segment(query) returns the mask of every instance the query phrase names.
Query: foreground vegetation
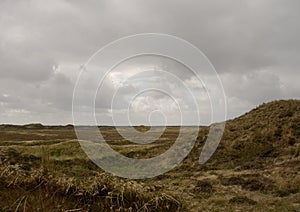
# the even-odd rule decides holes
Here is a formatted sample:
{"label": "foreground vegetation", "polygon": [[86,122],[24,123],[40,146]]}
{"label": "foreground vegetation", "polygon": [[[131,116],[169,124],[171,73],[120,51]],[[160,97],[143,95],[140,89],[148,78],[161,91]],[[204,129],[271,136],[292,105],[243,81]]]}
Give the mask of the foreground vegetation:
{"label": "foreground vegetation", "polygon": [[[234,211],[238,210],[255,211],[300,211],[300,101],[296,100],[289,101],[278,101],[265,104],[236,119],[228,121],[223,139],[213,157],[203,166],[198,165],[198,159],[208,131],[208,127],[201,127],[195,147],[186,159],[177,167],[171,171],[155,178],[142,180],[129,180],[112,176],[104,172],[90,161],[80,147],[72,126],[48,127],[37,124],[22,126],[1,125],[0,131],[0,211],[149,211]],[[154,144],[140,145],[124,140],[113,127],[100,127],[99,129],[112,148],[129,157],[138,158],[150,158],[163,152],[172,145],[178,134],[178,127],[168,127],[163,135]]]}

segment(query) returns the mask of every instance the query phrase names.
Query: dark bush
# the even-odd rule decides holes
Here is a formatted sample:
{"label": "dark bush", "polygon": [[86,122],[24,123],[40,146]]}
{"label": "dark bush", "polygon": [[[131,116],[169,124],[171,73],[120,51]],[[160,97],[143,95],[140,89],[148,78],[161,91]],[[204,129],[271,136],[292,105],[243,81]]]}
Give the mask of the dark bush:
{"label": "dark bush", "polygon": [[237,196],[232,198],[229,200],[229,203],[246,204],[253,205],[255,205],[257,202],[245,196]]}
{"label": "dark bush", "polygon": [[202,193],[207,193],[209,194],[213,192],[213,188],[212,184],[209,181],[205,180],[201,180],[203,181],[198,181],[194,189],[195,192],[197,193],[201,192]]}
{"label": "dark bush", "polygon": [[222,177],[220,180],[221,184],[225,186],[236,185],[241,185],[245,183],[245,180],[243,178],[236,176],[232,177]]}

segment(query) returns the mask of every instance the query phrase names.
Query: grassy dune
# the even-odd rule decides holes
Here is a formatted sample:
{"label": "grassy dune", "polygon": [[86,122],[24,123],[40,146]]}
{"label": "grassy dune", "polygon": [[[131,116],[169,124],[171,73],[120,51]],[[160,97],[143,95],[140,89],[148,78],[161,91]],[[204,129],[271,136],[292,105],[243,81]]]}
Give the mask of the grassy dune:
{"label": "grassy dune", "polygon": [[[300,101],[296,100],[278,101],[265,104],[236,119],[227,121],[224,136],[217,150],[211,159],[204,165],[200,166],[197,161],[205,141],[208,127],[199,127],[199,133],[195,146],[189,155],[179,166],[165,174],[151,179],[139,180],[130,180],[112,176],[106,173],[90,161],[80,147],[72,126],[46,127],[38,124],[22,126],[2,125],[0,131],[0,211],[149,211],[235,211],[239,210],[252,211],[300,211]],[[128,157],[139,158],[149,158],[161,154],[171,146],[178,135],[179,127],[168,127],[162,136],[152,144],[140,145],[126,141],[113,127],[101,127],[99,129],[113,149]],[[148,130],[144,127],[136,130]]]}

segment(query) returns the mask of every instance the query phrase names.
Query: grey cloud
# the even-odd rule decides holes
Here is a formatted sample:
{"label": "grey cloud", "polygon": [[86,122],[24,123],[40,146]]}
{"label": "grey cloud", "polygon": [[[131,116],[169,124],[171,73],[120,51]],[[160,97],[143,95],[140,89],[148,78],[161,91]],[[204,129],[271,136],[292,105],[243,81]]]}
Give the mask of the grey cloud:
{"label": "grey cloud", "polygon": [[[96,51],[107,43],[124,36],[147,32],[155,32],[171,34],[185,39],[195,45],[207,55],[220,75],[229,100],[229,109],[232,117],[239,115],[253,106],[269,100],[284,98],[299,98],[300,38],[300,15],[299,11],[300,2],[296,0],[287,1],[273,0],[262,1],[258,0],[248,1],[233,0],[225,1],[194,1],[190,0],[142,1],[138,0],[130,1],[72,1],[68,0],[40,1],[36,0],[26,1],[0,1],[0,108],[1,122],[27,122],[36,121],[52,123],[56,120],[63,122],[70,122],[72,94],[79,67]],[[154,64],[172,72],[184,81],[189,82],[193,80],[191,75],[187,75],[182,66],[147,57],[143,60],[136,59],[126,68],[146,66]],[[107,80],[103,88],[105,92],[99,95],[96,103],[105,119],[109,120],[107,110],[109,108],[111,95],[115,92],[114,82]],[[137,89],[128,82],[121,90],[122,96],[126,97],[130,95]],[[164,88],[179,95],[185,95],[180,89],[175,89],[165,82]],[[69,67],[69,69],[60,68],[59,73],[54,67]],[[89,84],[83,93],[90,93]],[[119,104],[125,104],[123,99]]]}
{"label": "grey cloud", "polygon": [[222,77],[225,88],[228,96],[238,98],[242,100],[246,100],[250,102],[255,105],[276,99],[282,99],[281,83],[279,77],[275,74],[265,71],[257,71],[244,74],[228,74]]}

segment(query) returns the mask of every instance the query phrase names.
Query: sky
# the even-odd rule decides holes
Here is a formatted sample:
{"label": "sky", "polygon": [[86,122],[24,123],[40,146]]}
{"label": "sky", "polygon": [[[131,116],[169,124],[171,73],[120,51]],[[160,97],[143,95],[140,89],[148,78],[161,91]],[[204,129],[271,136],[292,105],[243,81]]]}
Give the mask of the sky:
{"label": "sky", "polygon": [[[234,118],[265,102],[281,99],[299,99],[300,37],[300,1],[296,0],[253,0],[249,1],[233,0],[222,1],[210,0],[185,1],[173,0],[158,1],[134,0],[129,1],[115,0],[90,1],[66,0],[40,1],[42,0],[15,1],[1,0],[0,8],[0,123],[13,124],[40,123],[49,125],[73,123],[72,112],[72,100],[74,88],[83,64],[99,49],[109,43],[126,36],[142,33],[160,33],[172,35],[186,40],[202,51],[213,65],[223,85],[227,103],[227,119]],[[156,72],[161,70],[173,72],[181,82],[189,83],[193,87],[192,92],[202,106],[200,112],[201,124],[207,124],[224,118],[217,115],[212,120],[208,96],[205,92],[205,86],[195,80],[188,72],[187,67],[171,59],[154,56],[142,56],[123,62],[108,74],[96,99],[96,119],[99,124],[112,125],[112,115],[116,113],[118,124],[129,124],[178,124],[180,119],[177,101],[186,111],[186,125],[199,123],[193,120],[195,109],[189,96],[181,85]],[[141,93],[132,101],[132,96],[147,87],[159,86],[170,95],[153,91]],[[117,92],[119,96],[112,110],[112,98]],[[135,79],[133,74],[140,74],[139,79]],[[88,83],[84,92],[90,92]],[[124,114],[130,114],[130,118],[125,118]],[[176,101],[171,96],[176,96]]]}

